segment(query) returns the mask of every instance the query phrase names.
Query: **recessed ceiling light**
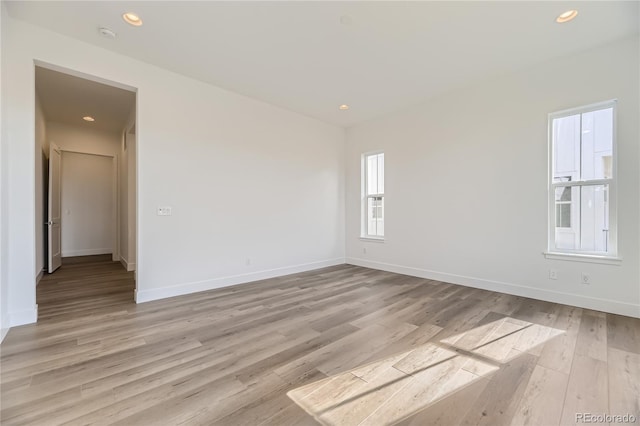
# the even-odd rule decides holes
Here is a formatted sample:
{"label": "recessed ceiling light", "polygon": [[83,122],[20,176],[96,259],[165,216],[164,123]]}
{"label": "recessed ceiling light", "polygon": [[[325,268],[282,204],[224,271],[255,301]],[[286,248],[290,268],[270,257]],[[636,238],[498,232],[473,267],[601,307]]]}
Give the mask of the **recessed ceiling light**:
{"label": "recessed ceiling light", "polygon": [[349,106],[345,104],[343,104],[339,106],[339,110],[348,110],[349,108]]}
{"label": "recessed ceiling light", "polygon": [[94,122],[95,120],[95,118],[91,116],[85,116],[84,115],[83,120],[89,122]]}
{"label": "recessed ceiling light", "polygon": [[578,11],[576,10],[569,10],[561,14],[556,18],[556,22],[559,23],[563,23],[568,22],[572,20],[578,15]]}
{"label": "recessed ceiling light", "polygon": [[137,14],[129,12],[128,13],[124,13],[122,16],[125,22],[126,22],[134,26],[141,26],[143,23],[142,19],[141,19]]}

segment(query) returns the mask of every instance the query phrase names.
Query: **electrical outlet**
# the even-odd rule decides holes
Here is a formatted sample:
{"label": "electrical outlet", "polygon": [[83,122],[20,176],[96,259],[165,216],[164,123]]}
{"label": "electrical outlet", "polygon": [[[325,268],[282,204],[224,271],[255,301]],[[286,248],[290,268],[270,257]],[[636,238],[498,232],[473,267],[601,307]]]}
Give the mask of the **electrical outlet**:
{"label": "electrical outlet", "polygon": [[251,258],[247,258],[246,261],[246,266],[250,266],[251,264]]}
{"label": "electrical outlet", "polygon": [[591,279],[590,275],[586,274],[587,273],[582,273],[581,276],[581,283],[587,285],[591,284]]}
{"label": "electrical outlet", "polygon": [[558,278],[557,274],[557,270],[554,269],[550,269],[549,272],[549,279],[553,280],[557,280]]}
{"label": "electrical outlet", "polygon": [[367,254],[367,250],[365,246],[362,250],[363,254]]}

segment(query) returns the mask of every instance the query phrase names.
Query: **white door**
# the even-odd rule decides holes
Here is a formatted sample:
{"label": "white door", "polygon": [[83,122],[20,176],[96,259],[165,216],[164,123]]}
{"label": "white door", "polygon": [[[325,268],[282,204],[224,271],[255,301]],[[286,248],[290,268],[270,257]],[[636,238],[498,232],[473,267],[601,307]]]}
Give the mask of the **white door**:
{"label": "white door", "polygon": [[48,200],[48,272],[51,273],[61,266],[61,169],[61,151],[55,144],[51,143],[49,159],[49,177]]}

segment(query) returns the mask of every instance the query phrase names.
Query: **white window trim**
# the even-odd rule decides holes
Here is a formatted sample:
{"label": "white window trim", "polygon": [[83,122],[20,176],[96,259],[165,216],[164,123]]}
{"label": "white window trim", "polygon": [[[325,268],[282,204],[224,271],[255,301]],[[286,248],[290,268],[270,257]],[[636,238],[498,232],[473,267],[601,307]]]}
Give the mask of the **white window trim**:
{"label": "white window trim", "polygon": [[622,263],[622,258],[611,256],[598,255],[590,254],[574,253],[562,252],[543,252],[544,258],[555,260],[562,260],[582,262],[603,264],[614,265],[618,266]]}
{"label": "white window trim", "polygon": [[[617,201],[617,100],[613,99],[580,107],[555,112],[548,115],[548,240],[547,251],[543,252],[544,256],[549,259],[578,261],[618,265],[622,260],[618,255]],[[600,110],[612,107],[613,111],[612,160],[612,177],[608,179],[583,180],[553,183],[554,158],[553,145],[553,119]],[[596,185],[609,184],[609,251],[606,253],[577,250],[559,249],[555,248],[555,191],[556,187],[573,186]]]}
{"label": "white window trim", "polygon": [[[384,198],[385,194],[367,194],[367,179],[368,173],[367,158],[374,155],[383,154],[385,150],[378,150],[376,151],[366,152],[361,155],[361,226],[360,239],[364,241],[380,242],[384,242],[385,238],[384,236],[369,235],[367,232],[367,199],[376,196]],[[385,159],[386,161],[386,154]]]}
{"label": "white window trim", "polygon": [[363,241],[370,242],[385,242],[384,237],[365,236],[360,236],[359,239]]}

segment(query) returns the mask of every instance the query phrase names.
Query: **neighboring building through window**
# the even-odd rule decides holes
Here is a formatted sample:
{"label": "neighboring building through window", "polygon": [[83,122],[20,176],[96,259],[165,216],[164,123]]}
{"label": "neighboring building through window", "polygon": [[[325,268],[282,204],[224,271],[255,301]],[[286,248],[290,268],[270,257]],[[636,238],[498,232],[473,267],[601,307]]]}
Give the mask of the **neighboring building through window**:
{"label": "neighboring building through window", "polygon": [[[556,214],[555,218],[556,228],[571,228],[571,213],[572,209],[571,202],[571,186],[562,188],[559,196],[556,196],[555,206],[556,210]],[[566,176],[567,181],[571,181],[571,176]]]}
{"label": "neighboring building through window", "polygon": [[371,238],[382,239],[384,236],[384,153],[376,153],[363,155],[363,217],[362,236],[366,238]]}
{"label": "neighboring building through window", "polygon": [[549,251],[579,254],[586,254],[616,256],[615,189],[615,100],[595,105],[550,114],[550,150],[551,154],[549,199]]}

